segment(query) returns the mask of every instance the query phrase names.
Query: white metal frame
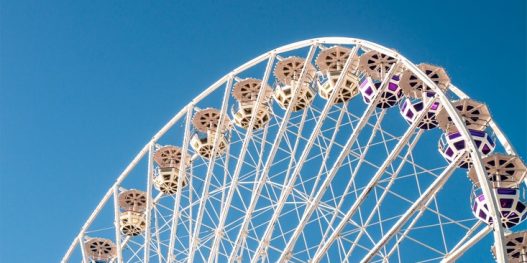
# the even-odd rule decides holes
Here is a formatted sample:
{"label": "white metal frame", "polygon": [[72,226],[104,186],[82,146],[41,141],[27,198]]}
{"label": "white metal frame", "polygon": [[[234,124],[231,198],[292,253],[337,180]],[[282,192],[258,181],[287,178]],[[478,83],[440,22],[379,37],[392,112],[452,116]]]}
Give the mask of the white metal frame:
{"label": "white metal frame", "polygon": [[[393,50],[371,42],[353,38],[329,37],[302,41],[283,46],[256,57],[221,78],[200,94],[181,110],[163,127],[159,130],[134,158],[109,189],[85,223],[63,257],[62,262],[67,262],[78,244],[85,259],[83,239],[90,226],[105,205],[118,188],[122,182],[150,150],[150,156],[154,144],[184,116],[189,114],[196,104],[227,82],[231,82],[235,76],[261,62],[269,60],[263,83],[266,83],[272,63],[274,57],[282,53],[310,46],[332,44],[353,45],[379,51],[390,56],[398,58],[401,64],[415,74],[436,92],[437,98],[446,110],[467,143],[468,150],[472,158],[480,182],[487,182],[481,184],[482,190],[485,195],[495,197],[486,178],[480,155],[460,116],[450,102],[448,98],[432,81],[411,62]],[[496,253],[498,262],[507,262],[503,248],[503,230],[500,224],[493,224]],[[512,145],[493,119],[489,125],[508,154],[516,154]],[[495,222],[500,222],[495,198],[490,198],[489,210]],[[216,235],[213,242],[213,249],[209,256],[209,262],[215,260],[220,237]],[[145,238],[144,262],[149,260],[150,234],[148,229]],[[471,246],[459,246],[454,253],[448,255],[451,259],[457,257]],[[467,98],[469,97],[456,87],[451,84],[450,89],[458,98]],[[197,240],[196,236],[191,239],[193,244],[190,248],[189,259],[192,260]],[[231,260],[235,259],[241,240],[236,240],[234,249],[230,256]],[[273,157],[269,157],[262,171],[260,179],[264,178],[266,167],[272,163]],[[367,256],[366,261],[386,242],[382,240],[375,247],[374,251]],[[222,105],[222,114],[226,114],[228,100],[224,99]],[[199,219],[193,229],[195,234],[199,235],[200,221]],[[222,209],[222,224],[228,212],[228,207]],[[311,136],[308,141],[308,145],[314,143],[317,136]],[[491,231],[487,230],[479,233],[476,237],[480,238]],[[247,142],[250,140],[252,129],[250,128],[247,133]],[[291,187],[282,189],[283,194],[292,191]],[[147,205],[151,205],[153,198],[149,193]],[[149,215],[151,206],[147,211],[147,223],[151,221]],[[149,178],[152,174],[152,165],[149,163]],[[243,228],[238,237],[244,238]],[[214,162],[212,156],[209,168],[213,166]],[[308,156],[300,158],[300,164]],[[228,197],[232,196],[234,191],[229,191]],[[319,259],[322,254],[318,253],[315,259]],[[295,175],[300,171],[294,171],[291,180]],[[260,242],[259,251],[265,242]],[[227,84],[226,93],[231,88]],[[255,118],[251,118],[251,128]],[[324,107],[323,114],[329,110]],[[285,250],[282,259],[287,255]],[[244,219],[243,226],[248,223]],[[294,246],[294,241],[288,247]],[[383,173],[387,166],[383,166]],[[480,239],[473,238],[474,242]],[[395,233],[393,229],[389,234]],[[270,235],[266,234],[264,240]],[[336,92],[332,95],[331,102]],[[249,215],[246,220],[251,220]],[[324,252],[325,245],[321,248]],[[120,263],[122,258],[117,258]],[[309,213],[305,213],[307,219]],[[270,230],[273,224],[269,224]],[[258,99],[263,95],[259,94]],[[151,181],[148,190],[151,188]],[[255,201],[259,197],[255,196]],[[119,238],[117,243],[121,243]],[[119,256],[121,251],[119,247]]]}
{"label": "white metal frame", "polygon": [[[260,177],[259,183],[255,184],[255,188],[251,197],[251,202],[241,227],[240,232],[239,239],[236,240],[235,246],[230,257],[232,260],[236,253],[240,242],[244,242],[245,235],[243,234],[254,211],[257,200],[264,184],[267,179],[267,174],[275,154],[286,128],[287,121],[290,117],[293,108],[300,91],[299,87],[307,72],[307,66],[310,62],[316,50],[316,46],[312,45],[309,51],[308,56],[305,62],[300,75],[299,80],[296,84],[293,91],[293,96],[290,103],[287,108],[282,121],[282,125],[280,127],[276,137],[270,154]],[[223,209],[222,218],[223,221],[227,215],[227,209]],[[271,67],[267,67],[265,74],[266,78],[270,73]],[[235,174],[237,177],[240,168],[237,163]],[[229,197],[236,186],[229,188]],[[259,98],[263,93],[263,87],[260,91]],[[265,78],[265,82],[262,82],[262,87],[268,80]],[[217,239],[215,239],[214,243],[218,243]],[[253,129],[251,124],[249,130]],[[209,263],[211,259],[209,256]],[[251,118],[252,123],[253,118]]]}

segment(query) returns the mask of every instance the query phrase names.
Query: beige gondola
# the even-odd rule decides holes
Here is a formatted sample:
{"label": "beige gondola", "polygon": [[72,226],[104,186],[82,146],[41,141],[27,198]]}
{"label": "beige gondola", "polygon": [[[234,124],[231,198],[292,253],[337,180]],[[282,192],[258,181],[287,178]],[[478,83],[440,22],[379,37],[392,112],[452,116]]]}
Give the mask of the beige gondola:
{"label": "beige gondola", "polygon": [[[274,74],[279,83],[278,84],[274,91],[274,98],[281,108],[287,109],[292,102],[295,88],[298,88],[298,95],[292,107],[292,111],[298,111],[306,108],[311,104],[315,97],[315,92],[311,86],[312,82],[316,76],[316,68],[310,63],[305,64],[305,59],[298,57],[289,57],[277,63],[275,69]],[[302,79],[300,79],[302,70],[304,67],[304,63],[306,67],[305,73]]]}
{"label": "beige gondola", "polygon": [[[165,194],[170,195],[175,194],[177,191],[178,182],[180,177],[182,178],[182,187],[186,187],[186,171],[180,171],[182,166],[182,162],[181,162],[183,155],[182,150],[178,147],[167,145],[157,150],[154,155],[154,160],[158,165],[157,169],[155,170],[154,185],[155,188]],[[185,160],[185,168],[190,164],[190,156],[187,152]]]}
{"label": "beige gondola", "polygon": [[[351,54],[351,49],[340,46],[335,46],[330,48],[325,49],[320,52],[315,62],[321,73],[325,75],[325,80],[317,82],[318,90],[319,95],[326,100],[329,99],[336,87],[337,82],[342,73],[346,62]],[[356,55],[352,60],[351,64],[343,77],[342,85],[337,96],[334,101],[334,103],[340,103],[348,101],[359,93],[358,84],[359,86],[359,79],[357,71],[359,64],[359,59]]]}
{"label": "beige gondola", "polygon": [[[220,127],[219,129],[221,112],[219,110],[212,108],[209,108],[200,110],[194,115],[192,122],[197,131],[191,139],[190,145],[198,155],[208,159],[212,157],[214,146],[217,145],[216,156],[224,154],[228,143],[225,133],[230,129],[230,121],[226,115],[224,118],[221,129]],[[216,144],[216,137],[219,140]]]}
{"label": "beige gondola", "polygon": [[103,238],[90,238],[84,242],[84,247],[87,258],[93,261],[98,262],[102,261],[105,262],[109,262],[117,256],[117,249],[115,244],[111,240]]}
{"label": "beige gondola", "polygon": [[[423,95],[430,96],[434,94],[433,89],[424,83],[425,82],[415,75],[411,70],[407,69],[403,73],[401,77],[400,84],[404,94],[408,97],[413,98],[421,99]],[[423,72],[438,86],[441,91],[445,92],[450,84],[450,79],[446,72],[443,68],[436,66],[428,64],[419,64],[418,68]]]}
{"label": "beige gondola", "polygon": [[270,109],[269,102],[273,92],[271,87],[264,85],[263,96],[260,100],[259,106],[257,103],[257,99],[261,89],[262,84],[260,79],[248,78],[235,83],[232,94],[234,98],[239,102],[233,109],[233,120],[234,124],[242,128],[247,129],[249,128],[250,121],[253,115],[255,115],[255,121],[253,129],[257,130],[262,128],[269,123],[272,114]]}
{"label": "beige gondola", "polygon": [[122,210],[125,210],[120,215],[119,219],[120,229],[123,234],[129,236],[136,236],[144,232],[146,227],[146,218],[144,213],[146,209],[146,193],[142,191],[131,189],[132,190],[127,190],[120,193],[118,199],[119,205]]}
{"label": "beige gondola", "polygon": [[[490,115],[489,110],[485,104],[469,99],[463,99],[452,102],[452,106],[456,108],[459,114],[463,119],[467,128],[469,129],[482,131],[486,129],[487,126],[491,119]],[[437,120],[440,128],[447,132],[456,132],[457,130],[451,118],[445,108],[442,108],[437,115]]]}

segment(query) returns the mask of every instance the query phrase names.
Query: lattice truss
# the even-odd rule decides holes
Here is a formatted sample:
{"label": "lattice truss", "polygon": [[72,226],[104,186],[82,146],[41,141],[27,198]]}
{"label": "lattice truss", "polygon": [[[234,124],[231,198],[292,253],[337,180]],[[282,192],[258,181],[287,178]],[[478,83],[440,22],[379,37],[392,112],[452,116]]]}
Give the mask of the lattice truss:
{"label": "lattice truss", "polygon": [[[525,190],[525,167],[513,148],[491,118],[486,105],[470,99],[453,85],[443,68],[426,64],[414,65],[393,51],[369,42],[347,38],[324,38],[295,43],[262,55],[226,75],[180,111],[144,148],[120,176],[88,220],[64,257],[63,263],[76,257],[86,262],[366,262],[426,262],[451,261],[467,253],[483,253],[492,258],[490,244],[497,261],[513,260],[525,254],[525,242],[516,242],[514,253],[504,250],[508,232],[522,228],[521,222],[526,216],[521,198]],[[503,203],[509,197],[511,205]]]}

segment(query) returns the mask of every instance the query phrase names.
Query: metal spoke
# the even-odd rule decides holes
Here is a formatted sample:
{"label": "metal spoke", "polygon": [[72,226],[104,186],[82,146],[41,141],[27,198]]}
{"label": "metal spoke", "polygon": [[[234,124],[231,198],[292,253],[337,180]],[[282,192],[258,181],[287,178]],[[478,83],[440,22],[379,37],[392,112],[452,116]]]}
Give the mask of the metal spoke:
{"label": "metal spoke", "polygon": [[423,131],[421,129],[416,135],[413,140],[409,145],[405,156],[394,173],[391,176],[389,181],[380,198],[375,201],[377,201],[375,206],[368,217],[360,230],[351,247],[347,253],[346,258],[350,256],[354,249],[357,245],[362,236],[365,232],[366,227],[368,226],[375,215],[375,212],[378,211],[383,201],[389,192],[389,190],[395,181],[395,179],[402,169],[404,167],[406,159],[413,149],[421,136]]}
{"label": "metal spoke", "polygon": [[407,234],[412,225],[414,225],[425,210],[424,207],[426,207],[452,174],[457,166],[458,161],[461,159],[462,155],[459,155],[456,160],[449,164],[449,165],[443,172],[429,187],[411,207],[399,219],[392,227],[375,246],[363,259],[362,262],[368,262],[378,251],[382,247],[391,239],[393,235],[401,229],[404,223],[419,209],[420,211],[417,216],[414,217],[414,219],[403,235],[400,237],[395,245],[396,246]]}
{"label": "metal spoke", "polygon": [[[177,234],[177,228],[180,215],[180,207],[182,194],[183,184],[184,180],[178,179],[177,186],[176,198],[174,204],[170,234],[167,259],[169,263],[173,261],[173,253],[175,238]],[[181,160],[181,164],[179,168],[178,174],[178,178],[184,178],[186,177],[185,170],[186,172],[187,165],[185,161],[187,157],[188,147],[190,140],[190,132],[191,124],[192,108],[189,106],[186,116],[184,135]],[[220,120],[220,125],[222,124]],[[230,81],[227,82],[230,83]]]}
{"label": "metal spoke", "polygon": [[318,262],[322,256],[328,250],[332,243],[338,236],[342,230],[347,224],[348,222],[369,193],[378,182],[380,178],[384,173],[386,169],[391,163],[403,148],[406,144],[410,138],[418,124],[427,112],[432,105],[435,100],[431,98],[425,105],[422,112],[418,116],[410,126],[407,130],[394,149],[386,159],[382,166],[378,171],[372,178],[366,187],[361,194],[357,199],[336,228],[332,235],[328,239],[324,244],[317,252],[314,258],[314,262]]}
{"label": "metal spoke", "polygon": [[[267,176],[277,150],[278,145],[280,145],[280,142],[287,126],[287,122],[282,121],[281,123],[268,157],[259,180],[255,185],[252,194],[250,204],[236,240],[229,259],[231,262],[236,257],[241,243],[244,243],[247,236],[247,230],[248,224],[251,219],[252,215],[258,201],[259,196],[262,190],[263,186],[267,180]],[[283,119],[287,119],[291,116],[291,111],[299,91],[299,85],[301,81],[297,84],[293,93],[293,97],[287,109]],[[307,69],[307,63],[310,63],[316,49],[315,45],[311,47],[302,70],[300,78],[303,79]]]}
{"label": "metal spoke", "polygon": [[[250,262],[254,262],[265,255],[264,247],[268,246],[275,222],[277,220],[286,199],[294,184],[295,180],[299,173],[302,167],[301,165],[297,165],[287,184],[283,187],[278,204],[268,225],[264,233],[264,235],[261,239],[255,254]],[[336,84],[336,89],[327,101],[321,114],[310,136],[308,143],[305,147],[299,160],[298,163],[303,163],[307,157],[315,140],[319,133],[326,116],[328,113],[338,93],[339,88],[341,88],[344,78],[342,73]],[[359,46],[355,46],[349,56],[344,67],[343,72],[347,72],[348,68],[349,68],[354,57],[358,51]]]}

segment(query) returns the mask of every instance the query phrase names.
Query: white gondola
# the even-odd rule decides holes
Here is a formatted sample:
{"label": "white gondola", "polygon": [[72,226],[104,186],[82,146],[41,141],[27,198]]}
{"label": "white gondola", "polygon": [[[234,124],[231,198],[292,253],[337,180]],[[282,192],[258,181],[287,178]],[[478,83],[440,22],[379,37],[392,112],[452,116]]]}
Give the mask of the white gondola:
{"label": "white gondola", "polygon": [[[471,158],[467,151],[467,142],[460,132],[455,132],[453,133],[444,133],[441,137],[438,144],[439,151],[444,158],[449,162],[454,161],[460,155],[464,155],[460,157],[462,160],[458,164],[458,166],[467,169],[471,166],[472,162]],[[490,135],[484,131],[469,130],[469,132],[476,145],[477,149],[481,155],[485,156],[493,152],[495,147],[495,144]]]}
{"label": "white gondola", "polygon": [[[389,108],[394,106],[398,104],[403,97],[402,90],[399,86],[399,76],[395,75],[390,79],[386,88],[382,92],[376,106],[379,108]],[[380,87],[382,83],[371,78],[367,76],[362,81],[360,85],[360,91],[362,95],[363,99],[365,103],[370,104],[374,98],[377,93],[381,92]],[[406,119],[412,121],[412,119]]]}

